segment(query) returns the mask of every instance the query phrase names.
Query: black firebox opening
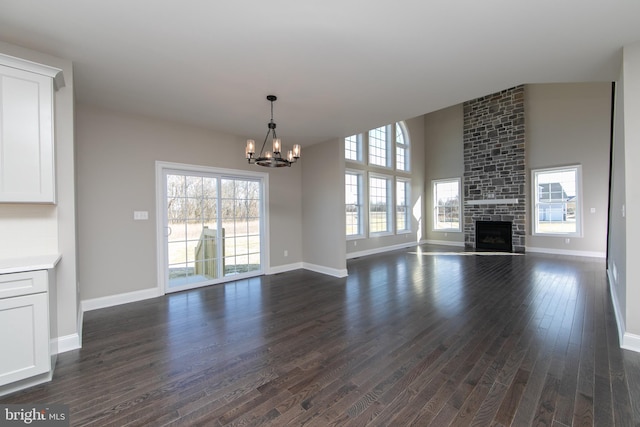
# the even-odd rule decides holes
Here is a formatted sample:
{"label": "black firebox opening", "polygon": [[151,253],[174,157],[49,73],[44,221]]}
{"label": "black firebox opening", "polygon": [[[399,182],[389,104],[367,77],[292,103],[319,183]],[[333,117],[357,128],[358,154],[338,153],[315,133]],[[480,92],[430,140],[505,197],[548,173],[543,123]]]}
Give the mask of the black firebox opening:
{"label": "black firebox opening", "polygon": [[512,223],[507,221],[476,221],[475,228],[476,236],[476,249],[512,252]]}

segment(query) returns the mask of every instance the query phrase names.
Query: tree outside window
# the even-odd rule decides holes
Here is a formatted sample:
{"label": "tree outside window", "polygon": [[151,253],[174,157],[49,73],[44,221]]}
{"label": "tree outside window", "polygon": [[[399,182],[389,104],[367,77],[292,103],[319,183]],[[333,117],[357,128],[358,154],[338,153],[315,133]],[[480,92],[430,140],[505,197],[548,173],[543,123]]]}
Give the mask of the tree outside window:
{"label": "tree outside window", "polygon": [[433,229],[440,231],[460,231],[460,178],[446,179],[433,181],[434,220]]}

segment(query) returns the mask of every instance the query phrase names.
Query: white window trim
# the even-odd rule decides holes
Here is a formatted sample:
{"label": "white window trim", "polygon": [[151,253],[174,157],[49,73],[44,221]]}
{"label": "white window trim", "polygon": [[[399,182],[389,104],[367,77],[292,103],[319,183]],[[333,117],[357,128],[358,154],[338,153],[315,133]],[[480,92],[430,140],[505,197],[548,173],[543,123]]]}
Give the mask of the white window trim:
{"label": "white window trim", "polygon": [[[582,186],[582,170],[581,165],[570,165],[558,167],[531,169],[531,217],[532,221],[531,232],[533,236],[556,237],[583,237],[583,217]],[[536,177],[538,173],[544,173],[553,172],[576,169],[576,195],[577,199],[576,208],[576,232],[572,232],[564,233],[560,232],[556,233],[544,233],[536,231],[538,218],[536,204],[537,206],[537,198]]]}
{"label": "white window trim", "polygon": [[408,228],[404,230],[397,230],[397,198],[398,196],[397,191],[393,191],[396,198],[396,201],[394,205],[394,217],[396,232],[399,235],[408,234],[412,233],[412,229],[411,202],[411,179],[403,177],[396,177],[396,187],[399,182],[403,182],[406,184],[405,191],[405,196],[407,200],[407,218]]}
{"label": "white window trim", "polygon": [[[398,144],[397,141],[395,142],[394,153],[395,167],[398,172],[410,174],[411,172],[411,149],[410,140],[407,127],[403,120],[395,123],[395,126],[399,127],[404,136],[404,144]],[[405,161],[406,169],[397,169],[397,155],[398,145],[405,149]],[[398,130],[394,128],[394,140],[395,138],[395,134]]]}
{"label": "white window trim", "polygon": [[[432,180],[431,188],[432,194],[432,216],[431,227],[433,232],[449,232],[460,233],[462,232],[463,212],[462,213],[463,206],[461,182],[461,177],[452,178],[438,179]],[[437,202],[436,185],[439,183],[448,183],[450,182],[456,182],[458,187],[459,205],[458,209],[459,215],[458,228],[436,228],[436,221],[437,217],[436,212],[437,206]]]}
{"label": "white window trim", "polygon": [[[395,190],[394,186],[395,182],[394,177],[390,175],[374,173],[369,173],[367,180],[367,201],[368,233],[369,237],[377,237],[394,235],[395,225],[395,203],[394,205],[395,198],[394,196]],[[371,226],[370,217],[371,213],[370,206],[371,184],[370,182],[371,178],[386,179],[388,184],[387,187],[387,219],[388,231],[372,232],[370,228]]]}
{"label": "white window trim", "polygon": [[[367,165],[373,168],[377,168],[381,170],[395,170],[395,142],[391,142],[395,140],[395,135],[394,131],[393,124],[387,124],[389,125],[380,126],[373,128],[366,132],[367,160]],[[385,129],[385,133],[386,155],[385,159],[387,163],[385,166],[372,163],[370,157],[370,146],[369,135],[370,131],[377,129],[382,127],[386,128]]]}
{"label": "white window trim", "polygon": [[[354,135],[350,135],[344,138],[345,147],[344,156],[346,162],[360,165],[364,164],[365,153],[364,144],[364,135],[361,133]],[[355,160],[346,158],[346,139],[351,136],[356,136],[357,140],[357,155],[359,158]]]}
{"label": "white window trim", "polygon": [[[366,209],[367,206],[365,202],[366,191],[365,187],[366,179],[366,174],[363,170],[349,169],[345,169],[345,175],[348,174],[358,175],[359,181],[360,192],[359,196],[360,200],[359,200],[361,208],[360,216],[360,229],[358,234],[346,235],[346,229],[345,232],[346,240],[354,240],[361,239],[365,238],[368,224],[368,209]],[[345,204],[346,207],[346,201]]]}

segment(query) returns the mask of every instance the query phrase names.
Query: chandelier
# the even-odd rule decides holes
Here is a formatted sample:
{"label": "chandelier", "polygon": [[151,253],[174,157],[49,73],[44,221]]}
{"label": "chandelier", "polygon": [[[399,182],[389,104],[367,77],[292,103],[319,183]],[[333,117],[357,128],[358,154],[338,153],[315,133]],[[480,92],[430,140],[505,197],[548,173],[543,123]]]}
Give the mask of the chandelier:
{"label": "chandelier", "polygon": [[[293,145],[293,150],[289,150],[286,159],[282,157],[281,152],[282,148],[281,141],[276,134],[276,124],[273,119],[273,104],[278,98],[274,95],[269,95],[265,98],[271,103],[271,119],[268,125],[268,130],[258,156],[256,158],[255,141],[251,139],[247,139],[246,152],[246,157],[249,164],[255,164],[267,167],[289,167],[300,158],[301,148],[299,144]],[[268,139],[270,134],[272,134],[272,151],[264,151]]]}

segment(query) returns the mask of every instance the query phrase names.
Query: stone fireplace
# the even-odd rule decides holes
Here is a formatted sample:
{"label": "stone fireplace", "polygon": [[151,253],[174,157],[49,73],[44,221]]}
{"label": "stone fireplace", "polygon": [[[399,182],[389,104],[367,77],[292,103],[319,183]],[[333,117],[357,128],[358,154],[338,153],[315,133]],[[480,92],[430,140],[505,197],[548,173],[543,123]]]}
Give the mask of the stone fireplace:
{"label": "stone fireplace", "polygon": [[477,248],[476,235],[476,222],[482,221],[511,223],[511,250],[515,252],[525,252],[526,190],[524,87],[522,85],[464,103],[464,183],[464,206],[463,210],[464,222],[465,248]]}

